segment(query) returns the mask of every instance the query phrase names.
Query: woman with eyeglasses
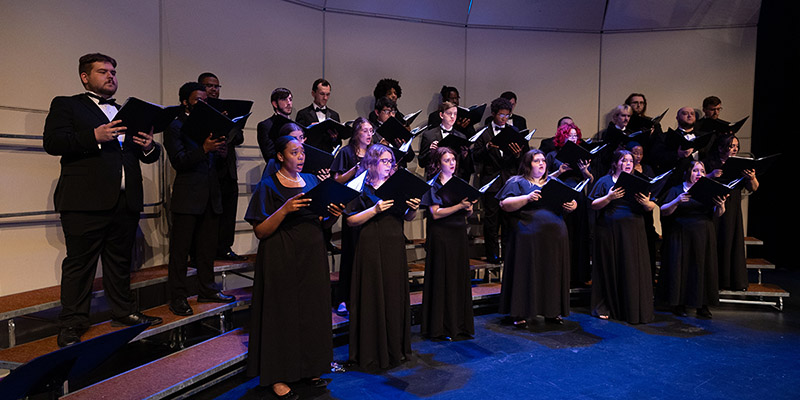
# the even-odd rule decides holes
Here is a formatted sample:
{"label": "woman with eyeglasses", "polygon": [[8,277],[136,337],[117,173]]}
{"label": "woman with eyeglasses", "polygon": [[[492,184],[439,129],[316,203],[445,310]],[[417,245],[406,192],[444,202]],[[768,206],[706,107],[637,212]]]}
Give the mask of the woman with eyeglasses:
{"label": "woman with eyeglasses", "polygon": [[275,174],[262,178],[254,191],[244,219],[250,223],[259,242],[254,279],[251,313],[250,338],[248,346],[247,371],[250,376],[260,376],[259,385],[271,388],[277,397],[283,399],[298,399],[297,395],[289,385],[299,382],[315,387],[324,387],[328,382],[319,376],[330,371],[332,357],[332,330],[330,310],[330,284],[329,269],[322,231],[324,226],[330,226],[344,209],[343,205],[329,205],[328,210],[333,217],[323,219],[306,208],[311,202],[302,196],[318,184],[315,175],[301,173],[305,158],[303,144],[291,136],[281,136],[275,142],[279,167]]}
{"label": "woman with eyeglasses", "polygon": [[364,369],[389,368],[404,362],[411,353],[410,338],[410,324],[411,320],[407,261],[403,229],[404,221],[414,219],[419,205],[420,199],[411,199],[401,206],[395,208],[393,200],[382,200],[374,194],[389,178],[394,172],[396,167],[393,152],[386,146],[374,143],[368,149],[361,163],[367,174],[361,195],[348,204],[346,210],[346,224],[358,230],[351,282],[349,336],[349,364],[359,366]]}
{"label": "woman with eyeglasses", "polygon": [[686,316],[686,307],[695,307],[699,318],[711,318],[710,305],[716,305],[719,300],[717,249],[713,218],[725,214],[725,198],[719,197],[714,198],[714,205],[704,204],[693,198],[688,192],[706,173],[704,164],[699,161],[691,161],[689,169],[684,172],[684,181],[666,192],[660,209],[664,228],[662,251],[662,264],[659,275],[658,286],[658,299],[672,308],[672,312],[678,316]]}
{"label": "woman with eyeglasses", "polygon": [[425,262],[421,331],[424,336],[437,340],[450,341],[457,338],[472,338],[474,331],[470,270],[468,252],[467,219],[473,212],[473,201],[462,199],[455,203],[446,203],[438,194],[439,190],[456,175],[457,167],[457,155],[453,149],[446,147],[439,147],[432,151],[431,162],[431,172],[434,176],[431,188],[423,197],[421,204],[425,206],[426,225]]}
{"label": "woman with eyeglasses", "polygon": [[[742,208],[742,187],[737,187],[731,193],[725,204],[727,210],[722,216],[714,218],[714,223],[717,235],[719,271],[719,289],[739,291],[747,290],[749,283],[746,262]],[[740,149],[738,137],[732,135],[725,135],[716,140],[716,145],[704,162],[708,173],[707,177],[720,181],[726,184],[730,183],[734,178],[723,177],[722,170],[728,159],[737,156]],[[754,170],[744,170],[742,176],[744,178],[741,182],[743,189],[749,192],[755,192],[760,186]]]}

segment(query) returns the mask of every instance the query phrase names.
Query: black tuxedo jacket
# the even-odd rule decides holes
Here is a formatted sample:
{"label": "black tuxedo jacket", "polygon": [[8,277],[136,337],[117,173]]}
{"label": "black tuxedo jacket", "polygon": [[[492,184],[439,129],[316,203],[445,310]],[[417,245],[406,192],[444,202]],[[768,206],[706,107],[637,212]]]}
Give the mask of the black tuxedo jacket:
{"label": "black tuxedo jacket", "polygon": [[[61,171],[54,195],[55,209],[60,212],[69,211],[99,211],[112,209],[118,201],[123,169],[125,173],[125,192],[127,204],[131,211],[141,211],[143,207],[143,192],[140,162],[152,163],[160,159],[161,147],[156,142],[152,151],[145,156],[141,148],[128,139],[122,147],[116,139],[98,146],[94,134],[94,128],[109,122],[108,118],[85,93],[69,97],[61,96],[53,99],[45,121],[43,145],[46,152],[52,155],[61,156]],[[135,132],[127,132],[126,135],[135,135]]]}
{"label": "black tuxedo jacket", "polygon": [[494,136],[493,128],[489,126],[476,141],[472,148],[472,152],[474,164],[478,166],[479,178],[479,184],[484,185],[491,181],[496,175],[501,174],[500,178],[489,188],[488,192],[496,192],[500,190],[507,179],[517,174],[522,155],[526,153],[529,149],[528,143],[523,148],[518,157],[508,150],[502,152],[496,148],[487,148],[487,144],[491,141]]}
{"label": "black tuxedo jacket", "polygon": [[171,123],[164,133],[164,146],[171,164],[177,173],[172,187],[172,194],[170,206],[171,212],[196,215],[203,214],[209,204],[217,215],[223,211],[219,181],[216,163],[224,161],[212,152],[207,154],[204,151],[202,145],[181,132],[184,116],[182,115]]}
{"label": "black tuxedo jacket", "polygon": [[[318,121],[316,113],[314,110],[314,105],[312,104],[305,108],[299,110],[295,119],[296,122],[303,127],[307,127],[311,124],[322,121]],[[326,119],[332,119],[338,122],[341,122],[340,118],[338,113],[329,107],[327,107],[325,111]]]}
{"label": "black tuxedo jacket", "polygon": [[[426,176],[430,176],[432,168],[430,164],[431,160],[431,153],[430,146],[433,141],[441,141],[443,137],[440,124],[436,126],[426,130],[421,134],[421,138],[418,159],[418,163],[420,167],[425,168],[426,172]],[[454,149],[457,156],[457,167],[460,172],[464,166],[464,160],[460,149]],[[453,129],[450,134],[466,139],[464,134]]]}

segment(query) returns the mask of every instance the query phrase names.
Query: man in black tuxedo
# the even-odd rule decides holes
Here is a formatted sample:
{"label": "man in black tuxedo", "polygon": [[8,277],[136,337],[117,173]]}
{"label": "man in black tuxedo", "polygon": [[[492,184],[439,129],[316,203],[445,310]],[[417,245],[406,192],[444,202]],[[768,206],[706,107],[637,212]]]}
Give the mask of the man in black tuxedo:
{"label": "man in black tuxedo", "polygon": [[697,120],[696,124],[696,128],[704,132],[719,134],[728,134],[730,126],[730,122],[719,118],[722,108],[722,102],[720,98],[716,96],[707,96],[702,103],[702,107],[703,117]]}
{"label": "man in black tuxedo", "polygon": [[[517,114],[513,114],[513,111],[516,105],[517,101],[517,97],[515,93],[511,91],[505,91],[498,97],[506,99],[510,102],[511,108],[508,119],[507,119],[506,123],[515,127],[517,130],[522,131],[528,129],[526,119],[522,116]],[[494,117],[489,115],[485,122],[486,125],[489,125],[491,121]]]}
{"label": "man in black tuxedo", "polygon": [[258,123],[257,128],[257,139],[263,158],[267,163],[276,156],[276,152],[274,142],[281,127],[286,123],[293,122],[290,117],[293,106],[293,99],[291,91],[285,88],[277,88],[270,94],[270,101],[275,113],[270,117]]}
{"label": "man in black tuxedo", "polygon": [[[512,105],[508,99],[501,97],[492,101],[490,107],[492,118],[487,125],[488,127],[475,142],[472,148],[473,159],[478,171],[479,186],[484,186],[493,180],[496,176],[501,175],[486,191],[482,196],[483,224],[486,256],[489,263],[499,263],[500,251],[498,241],[500,232],[504,223],[500,209],[499,202],[495,197],[507,179],[517,174],[522,155],[530,149],[528,144],[521,147],[512,143],[511,149],[501,149],[491,140],[507,126],[517,131],[517,127],[507,124],[508,119],[511,115]],[[507,233],[503,229],[503,236]]]}
{"label": "man in black tuxedo", "polygon": [[[465,135],[454,128],[458,115],[457,105],[449,101],[445,101],[439,105],[438,118],[440,122],[437,126],[430,127],[421,134],[420,148],[418,158],[418,165],[425,169],[426,179],[430,179],[434,176],[433,171],[436,169],[431,164],[431,156],[433,152],[437,150],[439,146],[439,142],[449,135],[454,135],[463,139],[468,139]],[[468,181],[472,171],[472,165],[469,156],[469,146],[457,146],[452,149],[457,156],[457,176]]]}
{"label": "man in black tuxedo", "polygon": [[[326,80],[321,78],[314,81],[311,92],[313,100],[311,105],[298,111],[295,120],[300,126],[304,128],[316,123],[331,119],[338,122],[341,122],[339,114],[327,105],[331,94],[332,85]],[[338,146],[342,145],[342,139],[338,138],[336,131],[328,131],[329,135],[320,137],[307,137],[307,143],[325,151],[331,152]]]}
{"label": "man in black tuxedo", "polygon": [[161,148],[153,139],[152,132],[126,132],[126,128],[113,120],[119,107],[112,97],[117,91],[116,61],[109,56],[95,53],[82,56],[79,60],[79,75],[86,92],[75,96],[54,98],[45,122],[43,145],[47,153],[61,157],[61,172],[54,196],[55,209],[60,213],[67,253],[62,263],[60,327],[57,342],[60,347],[80,342],[80,337],[90,326],[89,316],[92,289],[98,258],[102,258],[103,276],[103,288],[111,310],[113,326],[122,326],[148,323],[155,325],[162,322],[161,318],[148,316],[138,312],[130,288],[130,275],[133,247],[140,213],[143,209],[143,190],[140,163],[154,163],[160,158]]}
{"label": "man in black tuxedo", "polygon": [[[216,258],[221,260],[238,261],[247,259],[235,253],[231,248],[234,242],[236,218],[239,196],[236,146],[241,145],[244,141],[244,137],[241,131],[234,135],[234,139],[227,144],[226,156],[221,158],[218,168],[222,201],[222,212],[219,223],[218,242],[216,253]],[[206,87],[207,98],[219,98],[221,85],[218,77],[209,71],[199,75],[198,82]]]}
{"label": "man in black tuxedo", "polygon": [[[179,98],[184,110],[169,126],[164,135],[164,146],[171,164],[176,172],[170,204],[172,223],[169,245],[170,249],[168,271],[168,290],[170,298],[169,309],[175,314],[181,316],[191,315],[193,311],[185,298],[189,295],[187,272],[189,252],[194,247],[198,282],[198,302],[234,302],[234,296],[226,295],[215,288],[213,266],[217,242],[219,219],[223,209],[218,171],[218,164],[223,163],[227,150],[225,137],[213,139],[211,133],[199,132],[184,132],[183,125],[197,103],[207,98],[205,86],[196,82],[187,82],[179,89]],[[202,143],[195,138],[204,137]]]}

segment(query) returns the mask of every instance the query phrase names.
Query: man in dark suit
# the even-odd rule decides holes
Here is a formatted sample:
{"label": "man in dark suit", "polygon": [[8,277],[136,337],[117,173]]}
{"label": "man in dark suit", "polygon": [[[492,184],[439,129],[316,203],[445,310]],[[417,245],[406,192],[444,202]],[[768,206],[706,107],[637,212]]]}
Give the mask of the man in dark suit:
{"label": "man in dark suit", "polygon": [[[314,81],[311,92],[313,100],[311,105],[298,111],[295,120],[300,126],[304,128],[316,123],[330,119],[341,123],[339,114],[328,106],[327,104],[331,95],[331,84],[326,80],[321,78]],[[307,143],[325,151],[331,152],[338,146],[342,145],[342,139],[338,138],[336,131],[330,130],[328,134],[318,137],[307,137]]]}
{"label": "man in dark suit", "polygon": [[55,209],[60,213],[67,253],[62,263],[60,327],[57,342],[61,347],[80,342],[80,337],[90,326],[89,317],[92,289],[98,258],[102,258],[103,276],[103,288],[111,310],[113,326],[121,326],[148,323],[155,325],[161,323],[161,318],[148,316],[138,312],[130,288],[130,275],[133,247],[140,213],[143,209],[143,190],[140,163],[154,163],[160,158],[161,147],[153,141],[152,132],[129,132],[117,121],[110,122],[115,116],[119,107],[112,97],[117,91],[116,61],[109,56],[95,53],[82,56],[79,60],[79,76],[87,92],[76,96],[54,98],[45,122],[43,145],[47,153],[61,157],[61,172],[54,196]]}
{"label": "man in dark suit", "polygon": [[507,121],[511,114],[512,104],[508,99],[501,97],[492,101],[490,107],[492,118],[487,128],[476,141],[472,148],[474,162],[478,167],[479,186],[484,186],[497,176],[501,176],[486,191],[482,196],[483,224],[486,256],[489,263],[498,263],[500,254],[499,243],[499,233],[504,223],[500,209],[499,202],[495,197],[507,179],[517,173],[522,155],[530,149],[528,144],[521,147],[514,144],[508,149],[501,149],[491,140],[507,126],[519,131],[515,126],[508,125]]}
{"label": "man in dark suit", "polygon": [[[515,127],[517,130],[522,131],[528,129],[526,120],[522,115],[513,114],[513,111],[516,105],[517,101],[517,97],[515,93],[511,91],[507,91],[502,93],[499,97],[506,99],[511,103],[511,109],[506,123]],[[489,115],[485,122],[486,125],[489,125],[491,121],[494,117]]]}
{"label": "man in dark suit", "polygon": [[[234,135],[234,139],[227,144],[226,156],[221,158],[218,168],[222,201],[222,213],[220,217],[216,258],[222,260],[241,261],[247,258],[235,253],[231,248],[234,242],[235,234],[235,228],[239,195],[236,146],[240,145],[245,141],[241,130]],[[198,82],[206,87],[207,98],[219,98],[221,85],[218,77],[209,71],[199,75]]]}
{"label": "man in dark suit", "polygon": [[276,156],[276,152],[274,142],[280,129],[285,123],[292,122],[290,116],[292,112],[293,104],[293,99],[291,91],[285,88],[277,88],[270,94],[270,99],[274,112],[272,116],[258,123],[257,128],[257,139],[263,158],[267,163]]}
{"label": "man in dark suit", "polygon": [[[431,155],[439,146],[439,142],[449,135],[454,135],[463,139],[467,139],[465,135],[454,128],[458,114],[457,105],[448,101],[445,101],[439,105],[439,124],[424,131],[421,136],[420,148],[418,158],[418,165],[425,169],[426,179],[432,179],[435,168],[431,164]],[[469,162],[469,146],[456,146],[453,150],[457,156],[457,168],[456,175],[463,179],[468,180],[471,173],[471,162]]]}
{"label": "man in dark suit", "polygon": [[[211,133],[185,132],[183,128],[184,123],[198,102],[206,99],[205,85],[195,82],[187,82],[179,89],[179,98],[184,110],[170,125],[164,135],[164,145],[171,164],[176,172],[172,188],[170,207],[172,222],[169,245],[170,249],[168,272],[169,309],[175,314],[181,316],[191,315],[193,311],[186,299],[189,293],[187,274],[189,252],[194,247],[198,282],[198,302],[231,302],[235,300],[234,296],[226,295],[215,288],[213,266],[218,234],[219,216],[222,212],[222,202],[217,163],[223,163],[227,150],[225,137],[213,139]],[[196,137],[205,137],[201,143]]]}

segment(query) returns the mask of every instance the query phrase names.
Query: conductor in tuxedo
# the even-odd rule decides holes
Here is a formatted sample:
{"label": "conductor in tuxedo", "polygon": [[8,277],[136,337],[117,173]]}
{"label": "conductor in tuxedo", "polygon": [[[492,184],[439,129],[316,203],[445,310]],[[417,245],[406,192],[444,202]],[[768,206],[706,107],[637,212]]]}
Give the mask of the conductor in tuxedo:
{"label": "conductor in tuxedo", "polygon": [[[312,104],[298,111],[295,120],[301,127],[307,127],[313,124],[330,119],[341,123],[339,114],[327,105],[331,95],[332,86],[327,80],[320,78],[313,82],[311,94],[313,99]],[[332,152],[336,147],[342,145],[342,139],[338,138],[336,131],[330,131],[328,135],[321,137],[307,137],[307,143],[313,146],[328,152]]]}
{"label": "conductor in tuxedo", "polygon": [[[235,297],[224,294],[215,288],[213,267],[218,237],[219,217],[223,209],[218,171],[227,151],[225,137],[213,138],[211,133],[186,132],[182,127],[197,103],[207,98],[205,86],[196,82],[186,82],[179,90],[179,98],[184,110],[169,126],[164,135],[164,145],[170,162],[176,173],[172,188],[170,207],[172,222],[169,243],[170,248],[167,285],[170,298],[169,309],[173,314],[181,316],[193,315],[193,311],[187,301],[189,290],[187,271],[190,250],[194,247],[198,285],[198,302],[219,302],[226,303],[235,301]],[[194,137],[205,137],[201,143]]]}
{"label": "conductor in tuxedo", "polygon": [[[242,144],[245,138],[240,130],[227,145],[226,157],[221,157],[219,167],[219,177],[222,200],[222,212],[219,223],[218,240],[216,252],[216,258],[221,260],[238,261],[246,260],[246,257],[236,254],[232,249],[235,237],[235,227],[239,194],[238,185],[237,156],[235,147]],[[204,72],[198,76],[198,82],[206,87],[207,98],[219,98],[221,85],[218,77],[210,72]]]}
{"label": "conductor in tuxedo", "polygon": [[79,57],[78,75],[87,92],[69,97],[61,96],[53,99],[45,121],[43,147],[48,154],[60,156],[61,170],[54,196],[55,209],[59,212],[64,235],[67,254],[62,263],[60,324],[57,342],[62,347],[80,342],[80,337],[90,326],[89,318],[92,288],[98,259],[102,259],[103,287],[112,315],[112,326],[123,326],[147,323],[154,325],[162,322],[161,318],[148,316],[138,312],[130,288],[130,275],[133,247],[140,213],[143,209],[143,190],[140,163],[154,163],[160,158],[161,148],[153,139],[152,132],[129,132],[117,121],[113,121],[119,107],[112,97],[117,91],[116,61],[107,55],[95,53]]}

